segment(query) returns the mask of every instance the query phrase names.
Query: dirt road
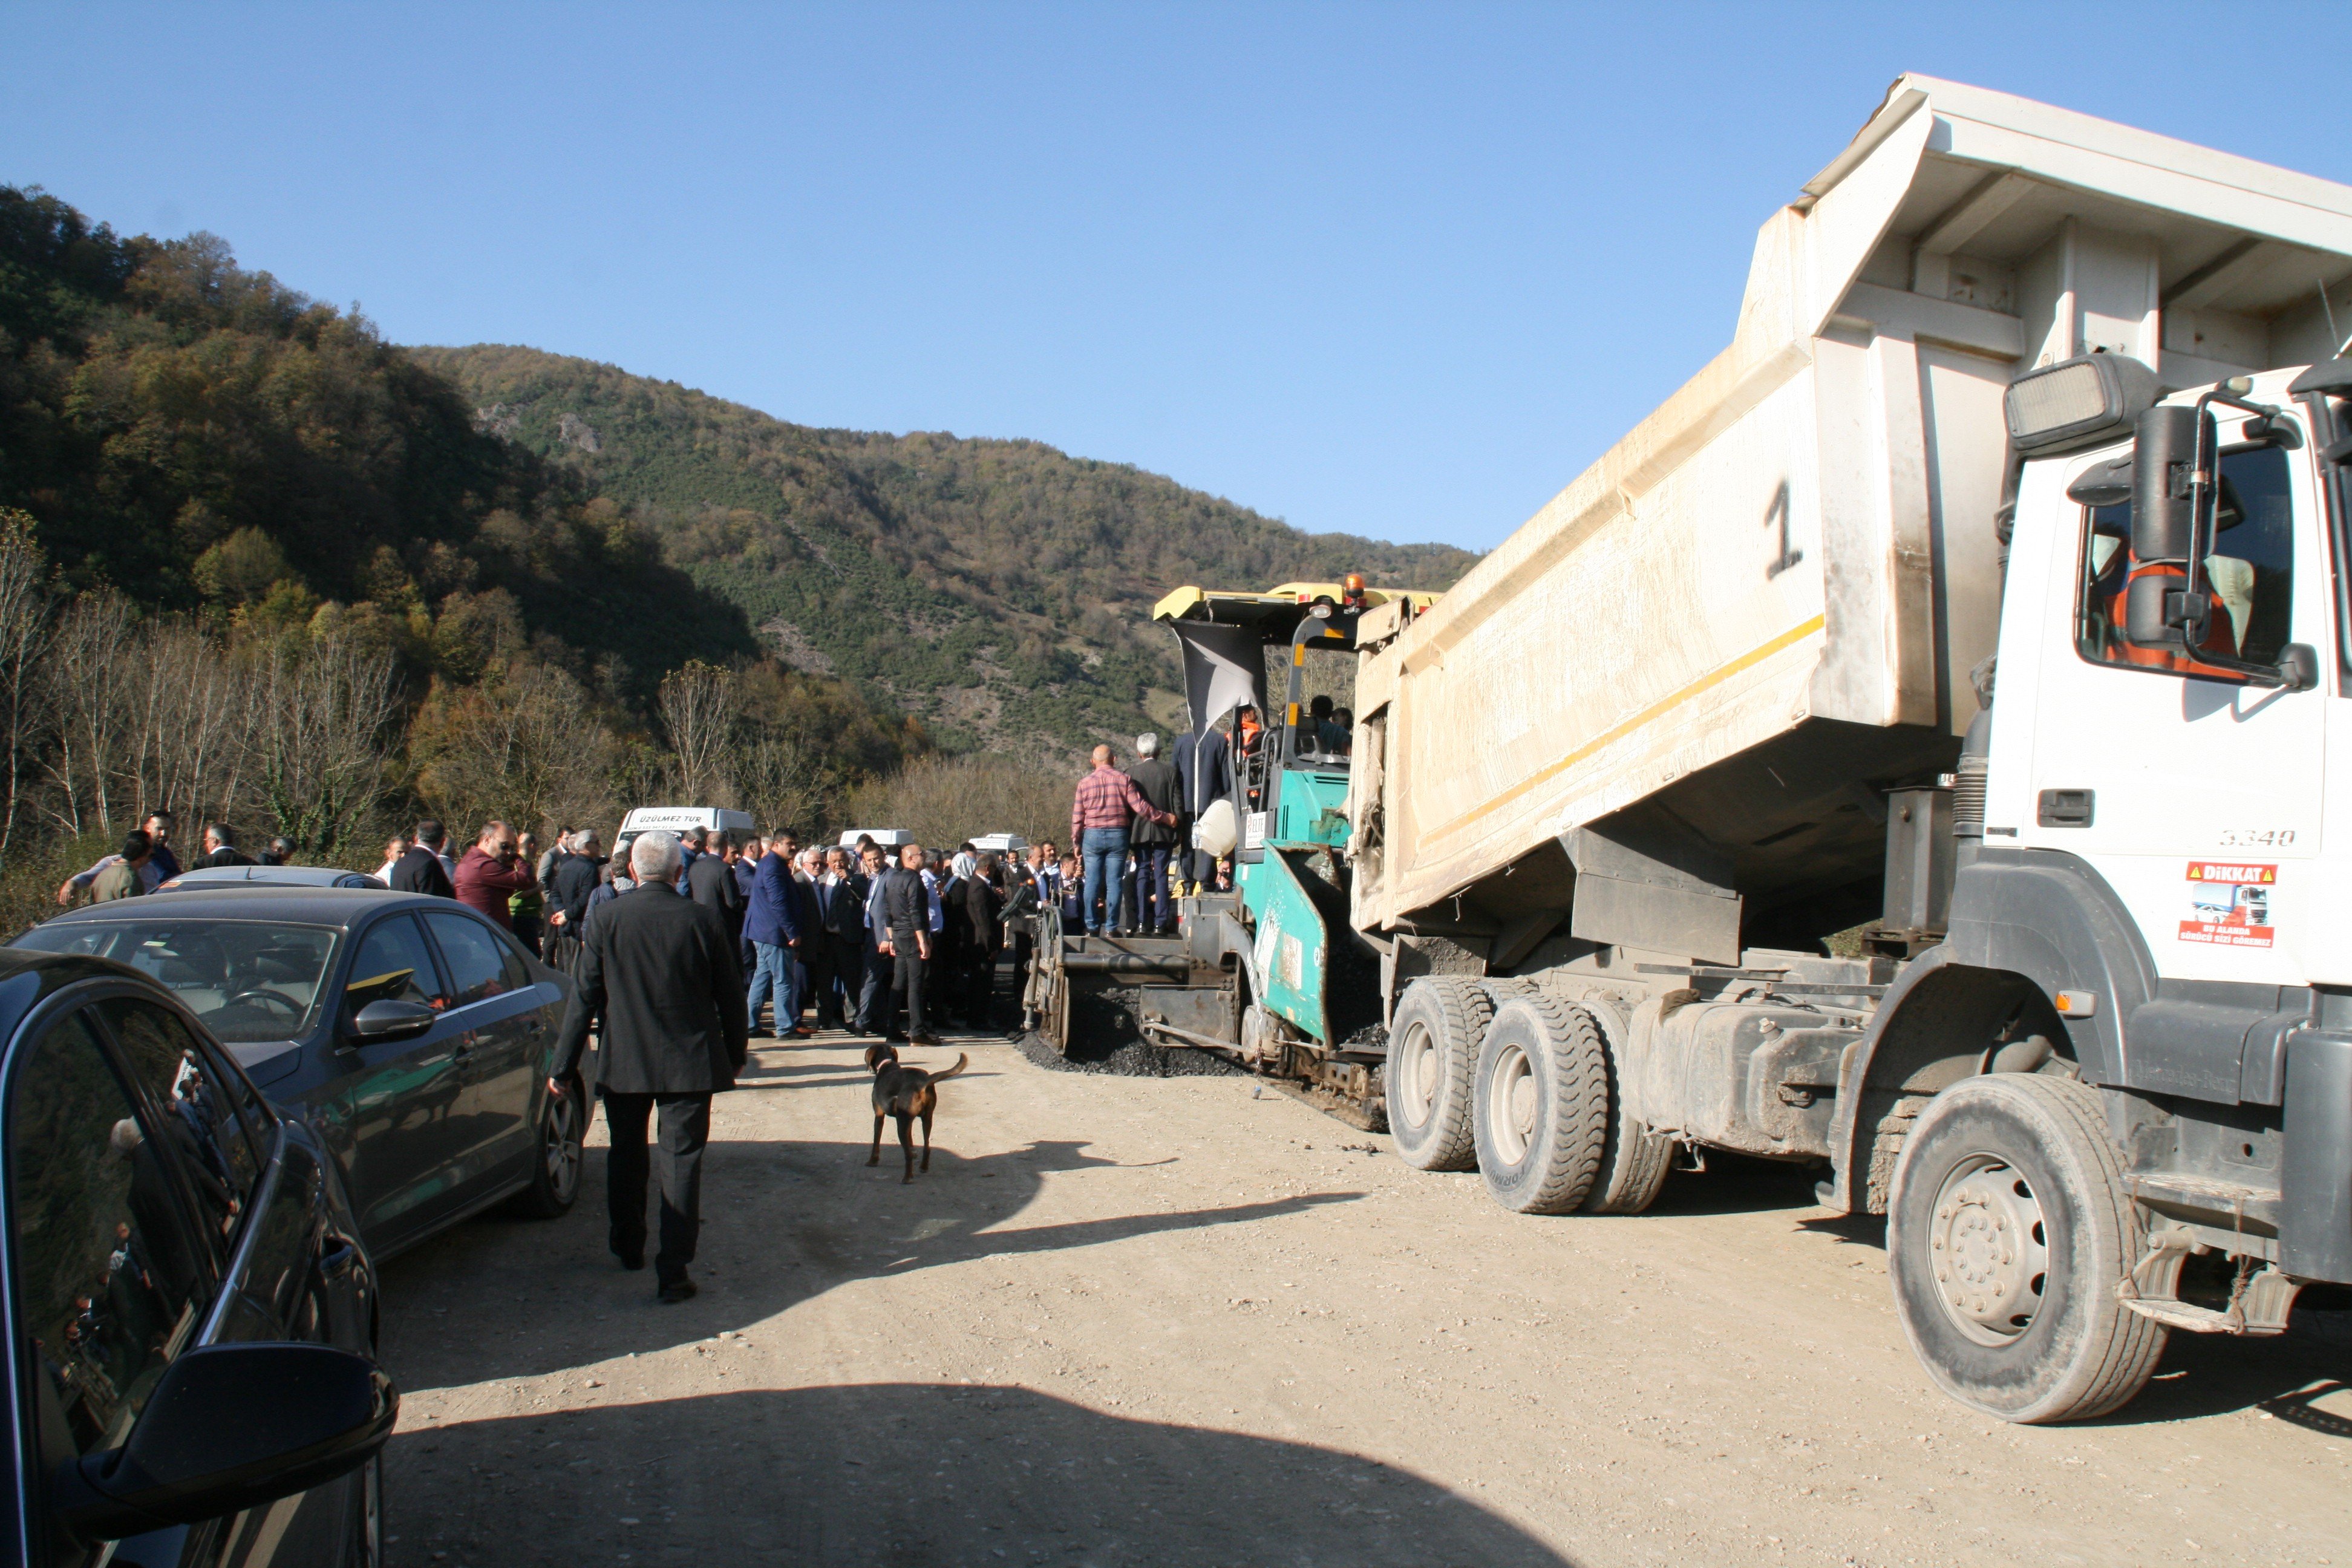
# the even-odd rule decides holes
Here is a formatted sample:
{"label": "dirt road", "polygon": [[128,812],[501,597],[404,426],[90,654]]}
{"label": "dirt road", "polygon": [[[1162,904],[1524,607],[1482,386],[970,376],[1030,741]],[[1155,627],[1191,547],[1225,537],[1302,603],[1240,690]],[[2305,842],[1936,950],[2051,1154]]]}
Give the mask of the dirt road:
{"label": "dirt road", "polygon": [[2020,1429],[1972,1415],[1933,1391],[1910,1357],[1889,1304],[1878,1226],[1824,1216],[1802,1174],[1748,1164],[1674,1177],[1656,1212],[1635,1218],[1534,1219],[1503,1214],[1468,1176],[1416,1173],[1368,1137],[1240,1078],[1118,1079],[1044,1072],[1002,1043],[970,1043],[971,1072],[946,1087],[931,1173],[902,1186],[895,1147],[866,1167],[866,1079],[846,1040],[761,1050],[743,1090],[717,1101],[697,1301],[657,1307],[649,1274],[622,1274],[604,1249],[602,1155],[592,1152],[582,1205],[562,1223],[478,1220],[388,1266],[384,1355],[406,1398],[388,1461],[390,1561],[398,1567],[540,1563],[1450,1564],[2352,1562],[2352,1327],[2315,1313],[2285,1340],[2231,1344],[2178,1336],[2157,1384],[2119,1416],[2084,1426]]}

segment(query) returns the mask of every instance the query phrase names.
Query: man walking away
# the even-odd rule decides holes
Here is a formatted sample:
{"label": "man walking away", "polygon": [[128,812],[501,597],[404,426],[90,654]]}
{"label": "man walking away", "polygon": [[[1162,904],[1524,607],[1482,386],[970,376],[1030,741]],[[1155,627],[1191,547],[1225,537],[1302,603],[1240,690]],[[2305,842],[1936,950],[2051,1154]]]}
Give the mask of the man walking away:
{"label": "man walking away", "polygon": [[702,1158],[708,1139],[711,1094],[732,1089],[747,1058],[746,1016],[731,943],[719,913],[677,895],[677,841],[667,832],[648,832],[633,841],[630,857],[637,886],[612,901],[589,930],[548,1089],[562,1096],[582,1058],[592,1018],[603,1017],[595,1081],[607,1117],[608,1244],[625,1269],[642,1269],[647,1229],[648,1124],[658,1109],[660,1144],[652,1166],[660,1188],[659,1245],[655,1258],[659,1300],[675,1304],[697,1293],[687,1267],[696,1256]]}
{"label": "man walking away", "polygon": [[446,836],[442,823],[436,819],[421,819],[417,824],[412,847],[404,854],[388,879],[393,889],[454,899],[456,895],[453,879],[440,851]]}
{"label": "man walking away", "polygon": [[515,831],[507,824],[495,820],[486,825],[478,841],[458,862],[454,889],[454,897],[502,928],[511,931],[510,900],[517,891],[535,889],[530,866],[519,860],[519,841]]}
{"label": "man walking away", "polygon": [[694,902],[718,910],[730,931],[730,941],[740,942],[745,914],[740,886],[734,875],[733,863],[737,854],[730,835],[717,834],[713,846],[690,865],[688,874],[688,893]]}
{"label": "man walking away", "polygon": [[776,1036],[791,1033],[798,1016],[794,994],[793,951],[803,939],[798,892],[793,881],[789,852],[793,841],[789,833],[773,836],[770,850],[759,862],[754,894],[748,909],[744,933],[754,945],[755,965],[747,998],[748,1016],[755,1031],[762,1001],[772,1004]]}
{"label": "man walking away", "polygon": [[1139,816],[1174,826],[1174,816],[1161,812],[1144,796],[1134,781],[1113,766],[1111,747],[1098,744],[1092,752],[1093,769],[1076,786],[1072,807],[1071,832],[1082,853],[1084,868],[1083,917],[1087,934],[1099,936],[1118,917],[1120,895],[1116,879],[1123,868],[1129,847],[1130,823]]}
{"label": "man walking away", "polygon": [[919,845],[910,843],[902,847],[900,867],[886,879],[881,891],[884,930],[878,950],[893,961],[894,991],[904,995],[908,1019],[908,1043],[934,1047],[940,1043],[924,1024],[924,994],[927,965],[933,951],[930,931],[933,899],[922,878],[923,854]]}
{"label": "man walking away", "polygon": [[143,830],[134,830],[127,835],[119,856],[104,867],[92,880],[91,898],[94,903],[146,894],[150,890],[144,884],[141,874],[151,862],[153,852],[151,836]]}
{"label": "man walking away", "polygon": [[260,865],[272,867],[282,867],[294,865],[298,847],[291,839],[282,835],[270,837],[259,857]]}
{"label": "man walking away", "polygon": [[1138,761],[1127,771],[1139,790],[1164,819],[1139,819],[1129,832],[1134,858],[1134,904],[1136,923],[1141,934],[1173,935],[1177,929],[1177,913],[1168,893],[1170,860],[1179,843],[1176,825],[1181,820],[1181,782],[1177,769],[1159,756],[1159,736],[1149,732],[1137,736]]}

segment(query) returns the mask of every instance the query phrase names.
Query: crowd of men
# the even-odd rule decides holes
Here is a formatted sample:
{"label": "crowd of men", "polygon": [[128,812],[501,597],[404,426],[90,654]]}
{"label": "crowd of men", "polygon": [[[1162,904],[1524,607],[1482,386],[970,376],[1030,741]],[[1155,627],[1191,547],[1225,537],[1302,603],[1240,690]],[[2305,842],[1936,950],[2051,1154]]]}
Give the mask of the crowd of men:
{"label": "crowd of men", "polygon": [[221,867],[292,864],[297,847],[284,836],[270,838],[257,858],[237,847],[236,831],[225,823],[208,823],[202,831],[204,853],[184,868],[170,845],[176,820],[169,811],[156,811],[142,819],[141,826],[126,835],[119,850],[108,854],[89,868],[67,879],[55,895],[60,906],[69,906],[85,892],[93,903],[149,893],[189,870]]}

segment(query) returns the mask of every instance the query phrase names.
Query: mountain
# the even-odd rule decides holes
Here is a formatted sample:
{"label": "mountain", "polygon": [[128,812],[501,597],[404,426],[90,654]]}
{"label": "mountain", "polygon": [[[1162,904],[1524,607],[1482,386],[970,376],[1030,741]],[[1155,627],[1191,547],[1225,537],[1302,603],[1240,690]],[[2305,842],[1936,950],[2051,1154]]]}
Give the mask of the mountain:
{"label": "mountain", "polygon": [[462,387],[479,430],[504,437],[616,505],[662,542],[666,559],[741,613],[771,649],[794,668],[845,679],[923,720],[949,745],[1070,747],[1178,720],[1180,679],[1172,638],[1149,620],[1150,605],[1170,588],[1190,583],[1247,587],[1360,571],[1377,585],[1446,588],[1476,556],[1439,543],[1397,545],[1341,534],[1313,535],[1132,466],[1073,458],[1041,443],[921,433],[897,436],[802,426],[669,383],[523,347],[411,348],[415,362]]}

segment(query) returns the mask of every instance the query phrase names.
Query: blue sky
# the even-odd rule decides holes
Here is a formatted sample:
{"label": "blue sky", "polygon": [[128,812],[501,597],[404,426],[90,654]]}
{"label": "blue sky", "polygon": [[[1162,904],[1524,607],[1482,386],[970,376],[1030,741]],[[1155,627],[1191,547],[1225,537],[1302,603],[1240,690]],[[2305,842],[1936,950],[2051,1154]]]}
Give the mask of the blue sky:
{"label": "blue sky", "polygon": [[2352,183],[2342,5],[2188,8],[2144,3],[2105,6],[1006,5],[719,8],[0,5],[0,183],[36,183],[125,231],[220,233],[246,262],[335,303],[356,301],[400,342],[515,342],[611,362],[813,425],[1034,437],[1084,456],[1137,463],[1307,528],[1491,547],[1727,340],[1755,228],[1842,147],[1904,68],[1975,81]]}

